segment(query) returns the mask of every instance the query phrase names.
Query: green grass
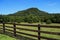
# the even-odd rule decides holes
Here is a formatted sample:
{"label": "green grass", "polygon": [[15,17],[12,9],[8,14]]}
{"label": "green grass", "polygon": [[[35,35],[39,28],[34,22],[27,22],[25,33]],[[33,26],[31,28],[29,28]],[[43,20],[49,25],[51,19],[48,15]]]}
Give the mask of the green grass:
{"label": "green grass", "polygon": [[[56,28],[49,28],[41,27],[41,31],[45,31],[52,32],[60,32],[60,29]],[[55,35],[49,34],[41,33],[41,36],[50,38],[54,38],[60,40],[60,36],[59,35]],[[38,35],[37,32],[33,32],[24,30],[18,30],[17,28],[17,31],[29,34]],[[25,26],[18,26],[16,27],[28,29],[37,30],[37,27],[33,27]],[[30,36],[22,34],[16,33],[22,36],[31,38],[36,39],[37,39],[37,38]],[[48,24],[49,25],[56,25],[60,26],[60,24]],[[6,24],[6,26],[12,26],[14,25]],[[5,28],[8,29],[13,30],[13,28]],[[43,24],[46,25],[47,25],[47,24]],[[42,40],[44,40],[43,38]],[[7,31],[7,30],[6,29],[6,31]],[[9,32],[10,32],[10,31],[9,30]]]}
{"label": "green grass", "polygon": [[0,34],[0,40],[17,40],[14,38],[10,37],[6,35]]}

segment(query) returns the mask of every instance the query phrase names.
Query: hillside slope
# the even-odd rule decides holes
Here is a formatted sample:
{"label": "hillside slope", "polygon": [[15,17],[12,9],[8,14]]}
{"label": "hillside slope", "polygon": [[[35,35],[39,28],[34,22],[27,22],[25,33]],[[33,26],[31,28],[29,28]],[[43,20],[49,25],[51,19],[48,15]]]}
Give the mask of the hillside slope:
{"label": "hillside slope", "polygon": [[26,16],[31,14],[34,15],[38,15],[36,16],[40,15],[38,16],[43,15],[47,15],[48,13],[40,10],[37,8],[30,8],[25,10],[19,11],[13,14],[8,14],[11,15],[15,15],[22,16]]}

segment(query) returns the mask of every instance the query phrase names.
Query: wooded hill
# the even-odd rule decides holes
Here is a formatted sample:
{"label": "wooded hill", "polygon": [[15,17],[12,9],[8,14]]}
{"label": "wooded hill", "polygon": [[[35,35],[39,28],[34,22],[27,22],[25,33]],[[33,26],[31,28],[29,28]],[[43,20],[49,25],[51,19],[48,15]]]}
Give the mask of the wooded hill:
{"label": "wooded hill", "polygon": [[17,12],[12,14],[6,15],[0,15],[0,22],[4,21],[5,22],[19,22],[17,23],[21,22],[25,22],[32,23],[40,22],[53,23],[60,23],[60,17],[59,19],[60,15],[59,13],[52,14],[54,13],[51,14],[47,12],[39,10],[38,8],[30,8],[25,10],[19,11]]}
{"label": "wooded hill", "polygon": [[40,10],[37,8],[30,8],[25,10],[19,11],[13,14],[8,14],[10,15],[14,15],[23,16],[27,16],[31,14],[37,16],[43,15],[47,15],[48,13]]}

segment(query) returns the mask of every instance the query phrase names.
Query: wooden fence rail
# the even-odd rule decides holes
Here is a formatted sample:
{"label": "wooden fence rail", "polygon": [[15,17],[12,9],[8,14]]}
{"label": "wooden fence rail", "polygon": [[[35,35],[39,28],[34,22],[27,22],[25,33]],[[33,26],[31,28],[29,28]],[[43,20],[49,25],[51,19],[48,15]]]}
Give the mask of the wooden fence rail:
{"label": "wooden fence rail", "polygon": [[[23,34],[31,36],[39,38],[37,39],[40,40],[40,38],[42,38],[50,40],[56,40],[58,39],[48,38],[40,36],[40,32],[41,33],[51,34],[60,35],[60,32],[56,33],[55,32],[51,32],[41,31],[40,28],[43,27],[56,28],[60,28],[60,26],[54,26],[42,25],[38,24],[38,25],[26,24],[22,24],[10,23],[2,23],[3,25],[3,33],[5,33],[5,30],[13,31],[14,35],[15,36],[16,36],[16,32],[17,33]],[[36,35],[28,34],[20,32],[15,31],[17,30],[15,29],[25,30],[36,32],[38,33],[37,37]],[[34,26],[38,28],[38,30],[33,30],[29,29],[21,28],[16,27],[16,25],[25,26],[33,26],[34,28]],[[10,26],[9,27],[4,24],[12,24],[13,26],[14,27]],[[10,30],[5,28],[5,27],[12,28],[15,30]]]}

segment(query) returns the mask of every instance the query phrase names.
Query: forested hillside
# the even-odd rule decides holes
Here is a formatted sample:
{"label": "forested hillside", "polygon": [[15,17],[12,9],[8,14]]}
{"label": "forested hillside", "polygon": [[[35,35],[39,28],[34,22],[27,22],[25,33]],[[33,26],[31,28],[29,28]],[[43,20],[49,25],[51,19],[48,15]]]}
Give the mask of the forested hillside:
{"label": "forested hillside", "polygon": [[58,13],[52,14],[54,13],[50,14],[48,12],[42,11],[37,8],[30,8],[25,10],[19,11],[17,12],[12,14],[6,15],[0,15],[0,22],[4,22],[2,21],[7,22],[19,22],[17,23],[24,22],[33,23],[40,22],[53,23],[60,23],[60,14]]}
{"label": "forested hillside", "polygon": [[42,11],[37,8],[30,8],[25,10],[19,11],[13,14],[8,14],[10,15],[14,15],[23,16],[27,16],[31,14],[36,16],[45,15],[49,13]]}

